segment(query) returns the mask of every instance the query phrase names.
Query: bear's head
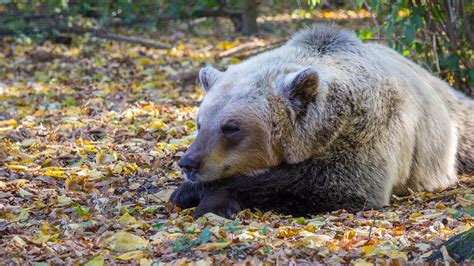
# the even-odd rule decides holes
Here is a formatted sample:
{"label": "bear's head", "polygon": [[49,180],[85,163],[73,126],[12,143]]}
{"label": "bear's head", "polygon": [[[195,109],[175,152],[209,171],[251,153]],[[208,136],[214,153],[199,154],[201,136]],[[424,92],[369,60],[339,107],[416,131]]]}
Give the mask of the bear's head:
{"label": "bear's head", "polygon": [[[198,134],[195,140],[182,157],[179,162],[188,180],[199,182],[205,182],[240,174],[249,175],[255,174],[282,163],[292,163],[306,159],[306,154],[295,155],[290,152],[292,146],[296,145],[301,147],[304,143],[294,144],[298,141],[299,122],[305,114],[306,110],[317,94],[319,85],[319,77],[318,72],[314,67],[293,66],[277,69],[247,69],[248,64],[242,64],[230,67],[227,71],[223,72],[211,67],[202,68],[198,76],[202,86],[206,93],[198,112],[197,121]],[[305,148],[298,148],[302,153]]]}

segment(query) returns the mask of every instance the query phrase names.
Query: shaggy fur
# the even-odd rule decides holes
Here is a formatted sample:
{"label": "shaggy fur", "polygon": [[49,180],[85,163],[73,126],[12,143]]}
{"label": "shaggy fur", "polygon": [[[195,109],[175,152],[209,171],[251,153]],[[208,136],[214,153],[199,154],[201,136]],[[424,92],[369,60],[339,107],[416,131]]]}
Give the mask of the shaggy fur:
{"label": "shaggy fur", "polygon": [[[185,182],[171,197],[171,201],[183,207],[198,206],[194,215],[199,216],[207,212],[213,212],[226,216],[243,208],[256,208],[298,215],[341,209],[354,210],[377,208],[389,204],[390,194],[405,194],[410,191],[431,191],[453,185],[457,180],[457,172],[474,173],[474,102],[425,70],[388,48],[377,44],[363,44],[350,32],[325,25],[315,25],[297,33],[283,46],[252,58],[225,71],[203,71],[201,81],[209,88],[199,111],[198,123],[218,124],[229,119],[241,119],[259,127],[259,144],[249,152],[220,151],[220,156],[204,156],[202,160],[212,171],[200,173],[200,183]],[[219,129],[207,127],[209,133]],[[247,167],[245,160],[255,162]],[[246,134],[244,138],[251,138],[253,134]],[[206,73],[212,73],[212,77],[206,77]]]}

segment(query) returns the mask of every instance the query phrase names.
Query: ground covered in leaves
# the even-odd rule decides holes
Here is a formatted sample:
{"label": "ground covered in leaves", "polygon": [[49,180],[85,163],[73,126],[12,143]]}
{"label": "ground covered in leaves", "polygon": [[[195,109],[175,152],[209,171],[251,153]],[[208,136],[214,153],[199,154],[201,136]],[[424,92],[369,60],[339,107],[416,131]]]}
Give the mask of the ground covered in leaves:
{"label": "ground covered in leaves", "polygon": [[74,262],[95,265],[136,262],[146,265],[156,262],[273,262],[305,262],[348,263],[420,261],[431,253],[433,248],[455,234],[470,229],[474,223],[474,177],[463,177],[457,187],[431,193],[415,193],[405,198],[394,198],[392,206],[378,211],[368,211],[352,214],[341,211],[305,218],[280,216],[276,214],[244,211],[233,220],[227,220],[211,214],[193,221],[188,210],[180,211],[167,203],[168,196],[181,180],[177,160],[195,136],[194,118],[202,93],[195,82],[196,72],[201,66],[210,63],[221,67],[238,62],[244,57],[248,47],[263,47],[281,42],[280,37],[240,38],[232,40],[214,35],[203,36],[169,33],[166,37],[150,36],[173,46],[168,50],[147,49],[138,45],[103,41],[88,37],[75,38],[70,46],[49,43],[34,45],[6,39],[0,45],[0,256],[2,264],[48,263],[60,264]]}

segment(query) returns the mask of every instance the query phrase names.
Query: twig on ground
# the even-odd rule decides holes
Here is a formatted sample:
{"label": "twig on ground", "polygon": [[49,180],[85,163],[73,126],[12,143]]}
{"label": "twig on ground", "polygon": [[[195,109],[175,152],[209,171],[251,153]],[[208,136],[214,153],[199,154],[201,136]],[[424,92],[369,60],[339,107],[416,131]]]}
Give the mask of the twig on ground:
{"label": "twig on ground", "polygon": [[121,35],[112,33],[102,33],[98,32],[100,33],[93,33],[94,36],[101,38],[119,41],[137,44],[147,47],[151,48],[160,49],[170,49],[171,47],[167,45],[161,43],[157,43],[156,41],[145,39],[137,37]]}
{"label": "twig on ground", "polygon": [[372,230],[375,225],[375,223],[376,217],[374,213],[372,223],[369,229],[368,239],[367,240],[365,244],[366,245],[368,244],[371,239]]}

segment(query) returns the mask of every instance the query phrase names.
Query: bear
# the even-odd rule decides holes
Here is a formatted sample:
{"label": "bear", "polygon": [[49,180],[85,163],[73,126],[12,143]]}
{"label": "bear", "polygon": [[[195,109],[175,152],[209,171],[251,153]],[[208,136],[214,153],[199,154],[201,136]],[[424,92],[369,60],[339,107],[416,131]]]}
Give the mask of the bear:
{"label": "bear", "polygon": [[224,72],[211,67],[200,69],[199,78],[205,93],[197,115],[197,137],[179,161],[187,180],[171,194],[170,201],[183,208],[197,207],[192,215],[196,218],[210,211],[227,218],[246,207],[300,216],[343,209],[350,211],[377,209],[389,204],[392,194],[405,195],[413,191],[432,191],[450,186],[457,182],[459,173],[474,173],[474,101],[451,87],[445,82],[391,49],[380,44],[362,42],[352,32],[325,24],[315,24],[296,33],[281,47],[256,55],[239,64],[232,65]]}

